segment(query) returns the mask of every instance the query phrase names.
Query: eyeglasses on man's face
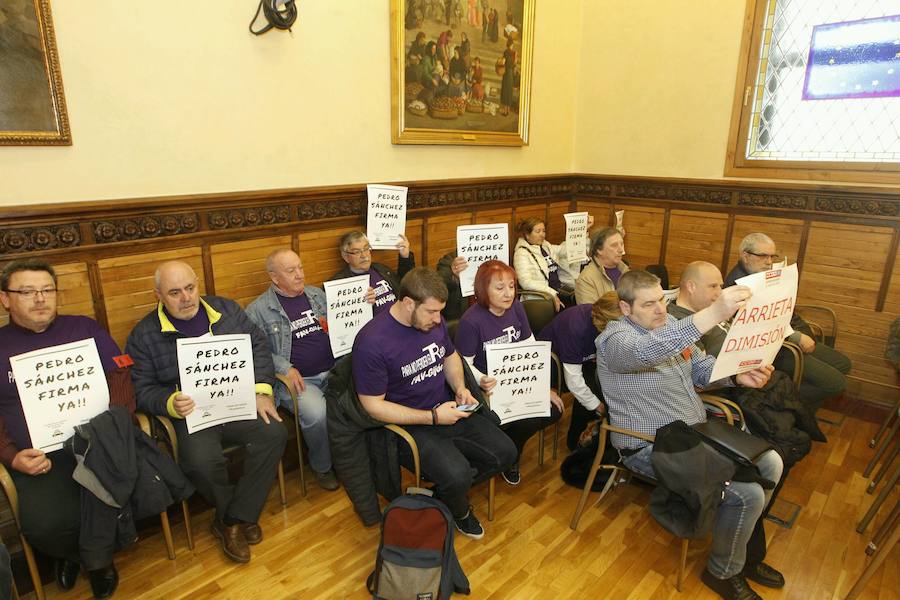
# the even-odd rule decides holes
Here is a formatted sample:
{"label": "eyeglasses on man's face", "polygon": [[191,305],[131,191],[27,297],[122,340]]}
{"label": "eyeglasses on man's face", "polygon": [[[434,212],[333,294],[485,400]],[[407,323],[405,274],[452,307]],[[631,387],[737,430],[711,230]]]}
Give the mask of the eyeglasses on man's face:
{"label": "eyeglasses on man's face", "polygon": [[8,293],[12,293],[17,294],[26,299],[35,299],[39,293],[43,297],[47,297],[54,296],[57,292],[57,288],[45,288],[41,289],[28,289],[12,290],[14,289],[4,290]]}
{"label": "eyeglasses on man's face", "polygon": [[349,256],[357,257],[364,254],[371,254],[372,250],[371,246],[366,246],[360,249],[346,250],[342,251]]}
{"label": "eyeglasses on man's face", "polygon": [[746,251],[747,253],[762,259],[767,260],[773,262],[778,262],[781,258],[779,254],[775,254],[761,253],[750,251]]}

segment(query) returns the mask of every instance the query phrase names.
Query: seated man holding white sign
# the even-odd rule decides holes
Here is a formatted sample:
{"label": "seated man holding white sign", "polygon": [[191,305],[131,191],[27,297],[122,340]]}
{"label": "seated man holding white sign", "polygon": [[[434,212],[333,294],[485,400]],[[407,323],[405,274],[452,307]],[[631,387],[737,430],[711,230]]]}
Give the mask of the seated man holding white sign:
{"label": "seated man holding white sign", "polygon": [[[21,529],[33,547],[56,560],[55,571],[57,583],[62,590],[70,590],[76,583],[82,564],[88,571],[95,598],[109,598],[116,589],[119,577],[113,564],[90,564],[79,557],[79,542],[81,515],[80,486],[71,478],[76,464],[73,455],[63,449],[46,453],[34,447],[9,359],[27,352],[93,338],[102,364],[108,386],[110,405],[126,406],[131,413],[134,409],[134,392],[127,368],[129,361],[106,331],[94,320],[85,316],[57,315],[57,276],[53,268],[45,261],[26,259],[9,262],[0,274],[0,301],[9,313],[10,323],[0,329],[0,366],[9,373],[6,382],[0,382],[0,459],[7,466],[18,491]],[[47,374],[71,384],[78,371],[69,368],[63,373]],[[50,402],[64,398],[61,383]]]}
{"label": "seated man holding white sign", "polygon": [[[266,258],[266,270],[273,284],[245,309],[251,320],[261,328],[268,338],[276,372],[286,376],[298,398],[300,423],[304,438],[309,448],[309,460],[319,486],[330,491],[338,489],[339,485],[333,471],[328,437],[324,391],[328,372],[335,364],[327,332],[322,325],[326,316],[326,295],[320,288],[306,285],[302,261],[296,253],[289,249],[276,249]],[[274,387],[277,403],[292,411],[294,407],[287,389],[280,382]]]}
{"label": "seated man holding white sign", "polygon": [[[224,552],[232,561],[244,563],[251,559],[249,545],[261,542],[262,532],[257,523],[267,497],[288,437],[276,410],[272,389],[275,379],[271,352],[264,334],[234,301],[215,296],[200,297],[199,280],[190,265],[178,260],[160,264],[155,273],[155,291],[159,304],[134,327],[125,346],[135,362],[133,376],[138,409],[147,413],[171,416],[178,437],[180,465],[189,478],[216,510],[211,532],[222,542]],[[194,399],[180,391],[183,387],[177,355],[177,339],[249,333],[252,344],[252,366],[255,382],[257,419],[235,420],[190,433],[184,419],[195,409]],[[237,444],[246,446],[244,474],[236,484],[230,483],[223,451],[223,446]],[[200,356],[196,362],[211,370],[196,387],[218,385],[231,374],[221,374],[222,356]]]}
{"label": "seated man holding white sign", "polygon": [[[404,425],[417,442],[423,475],[435,484],[436,496],[447,504],[461,533],[477,539],[483,537],[484,530],[468,503],[468,491],[477,476],[506,470],[516,459],[515,445],[482,410],[472,411],[479,406],[465,385],[465,368],[452,343],[441,315],[448,293],[438,273],[426,268],[415,268],[401,280],[398,302],[364,326],[355,339],[353,350],[353,378],[360,401],[369,414],[380,421]],[[401,461],[409,468],[412,464],[412,457],[405,445],[401,445]]]}
{"label": "seated man holding white sign", "polygon": [[347,233],[340,239],[340,253],[347,266],[332,276],[331,280],[347,278],[368,273],[370,278],[370,286],[366,300],[372,305],[375,316],[388,309],[396,300],[400,281],[406,273],[415,267],[415,260],[406,237],[402,235],[396,245],[399,257],[398,268],[396,273],[389,267],[381,263],[372,263],[372,249],[366,236],[362,231],[355,230]]}
{"label": "seated man holding white sign", "polygon": [[[850,360],[844,354],[824,344],[819,344],[811,337],[812,333],[809,326],[798,313],[794,312],[790,326],[796,331],[786,339],[798,344],[804,353],[804,374],[799,395],[816,409],[828,398],[842,393],[846,385],[845,374],[849,373],[852,365]],[[781,257],[777,253],[775,242],[764,233],[751,233],[742,240],[739,249],[739,260],[736,266],[730,271],[725,279],[725,286],[733,285],[736,279],[773,268],[773,262],[779,261]],[[776,360],[776,366],[781,366],[780,360]]]}
{"label": "seated man holding white sign", "polygon": [[[689,425],[707,421],[704,406],[695,389],[734,384],[757,388],[766,384],[773,369],[769,365],[716,382],[708,381],[716,360],[696,347],[696,342],[718,323],[731,317],[750,296],[750,290],[743,286],[728,287],[709,307],[679,321],[668,315],[660,280],[646,271],[637,270],[623,274],[617,287],[623,317],[608,324],[596,340],[598,377],[603,389],[612,425],[652,435],[660,428],[678,419]],[[770,587],[782,587],[785,581],[780,573],[763,562],[765,555],[765,533],[760,517],[771,498],[772,490],[766,490],[758,483],[731,481],[725,489],[723,502],[717,507],[711,551],[702,578],[703,583],[727,599],[753,600],[760,597],[748,586],[746,578]],[[639,439],[613,433],[610,438],[628,469],[654,477],[654,470],[650,458],[654,446]],[[763,479],[776,484],[782,475],[782,460],[774,450],[763,452],[755,463]]]}
{"label": "seated man holding white sign", "polygon": [[[459,353],[468,364],[483,390],[490,393],[498,383],[497,379],[488,375],[486,348],[490,345],[530,341],[534,339],[524,308],[516,296],[516,278],[513,269],[499,260],[491,260],[481,264],[476,273],[474,283],[476,303],[467,310],[460,319],[455,341]],[[502,425],[501,429],[515,442],[518,455],[517,461],[501,474],[509,485],[518,485],[521,480],[519,462],[524,445],[536,433],[559,420],[564,409],[563,402],[551,388],[549,395],[551,410],[549,417],[535,417],[523,419]]]}

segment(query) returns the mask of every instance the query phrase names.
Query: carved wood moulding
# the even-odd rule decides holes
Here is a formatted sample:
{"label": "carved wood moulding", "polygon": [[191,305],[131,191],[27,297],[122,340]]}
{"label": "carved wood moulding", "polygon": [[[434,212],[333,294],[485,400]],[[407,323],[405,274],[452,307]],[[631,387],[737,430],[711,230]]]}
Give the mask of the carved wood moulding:
{"label": "carved wood moulding", "polygon": [[[306,226],[333,219],[365,220],[366,186],[354,185],[223,194],[18,207],[0,209],[0,259],[26,252],[98,248],[111,244],[201,234],[207,236],[244,229],[300,223]],[[475,210],[489,206],[516,206],[521,204],[596,198],[605,202],[688,203],[699,208],[705,205],[715,210],[773,210],[812,215],[830,214],[883,220],[900,218],[900,190],[840,188],[798,184],[758,184],[742,181],[666,179],[575,174],[409,182],[408,210],[411,219],[448,209]]]}

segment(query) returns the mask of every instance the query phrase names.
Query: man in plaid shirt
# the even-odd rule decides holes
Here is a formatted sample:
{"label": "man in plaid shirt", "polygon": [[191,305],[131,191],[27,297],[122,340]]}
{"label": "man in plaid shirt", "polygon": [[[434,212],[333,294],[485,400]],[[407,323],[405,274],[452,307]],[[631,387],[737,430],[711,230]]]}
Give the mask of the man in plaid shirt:
{"label": "man in plaid shirt", "polygon": [[[676,420],[681,420],[690,425],[707,420],[703,404],[695,388],[730,386],[763,387],[774,369],[770,365],[711,384],[709,380],[715,360],[695,345],[702,335],[734,314],[750,296],[750,290],[743,285],[726,288],[712,305],[681,320],[668,315],[659,278],[649,273],[635,269],[622,275],[617,290],[623,317],[607,326],[596,339],[598,375],[613,425],[652,435],[660,428]],[[764,490],[759,484],[731,481],[727,486],[716,516],[712,547],[702,581],[725,599],[752,600],[760,598],[747,583],[747,578],[770,587],[782,587],[785,579],[778,571],[763,562],[765,555],[765,532],[760,518],[771,497],[771,490]],[[654,473],[650,458],[653,446],[635,438],[613,433],[612,443],[618,449],[627,468],[653,478]],[[784,464],[777,452],[767,451],[756,462],[762,478],[778,483]]]}

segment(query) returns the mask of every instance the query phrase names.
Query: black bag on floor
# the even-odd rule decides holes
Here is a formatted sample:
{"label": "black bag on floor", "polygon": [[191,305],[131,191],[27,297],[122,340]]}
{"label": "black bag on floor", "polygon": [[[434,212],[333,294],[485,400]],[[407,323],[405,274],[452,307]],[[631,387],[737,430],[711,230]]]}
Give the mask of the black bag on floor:
{"label": "black bag on floor", "polygon": [[470,589],[468,580],[456,556],[453,539],[455,523],[450,511],[441,501],[422,493],[408,493],[395,499],[384,509],[382,521],[382,535],[376,558],[375,568],[367,580],[367,587],[373,599],[394,600],[448,600],[453,593],[470,594]]}

